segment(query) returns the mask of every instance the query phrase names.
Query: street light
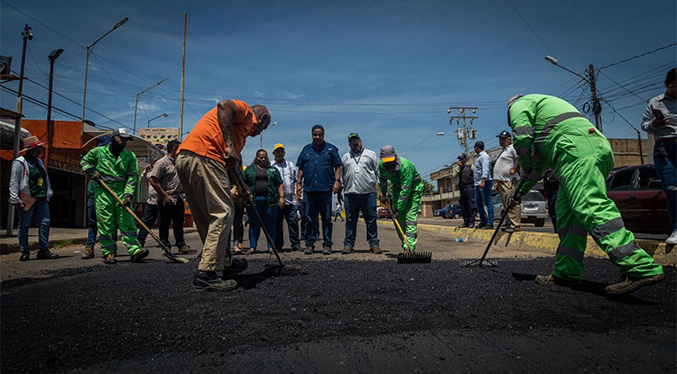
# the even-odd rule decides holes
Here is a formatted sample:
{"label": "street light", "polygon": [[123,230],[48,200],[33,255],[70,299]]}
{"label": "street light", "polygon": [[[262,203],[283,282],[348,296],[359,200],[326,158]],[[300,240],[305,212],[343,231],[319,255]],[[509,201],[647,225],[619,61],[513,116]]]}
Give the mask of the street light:
{"label": "street light", "polygon": [[159,115],[148,120],[148,128],[150,128],[150,125],[151,121],[152,121],[158,118],[163,117],[165,118],[169,116],[167,113],[163,113]]}
{"label": "street light", "polygon": [[98,42],[114,30],[118,28],[128,21],[128,17],[126,17],[119,22],[111,29],[88,46],[86,48],[86,54],[85,73],[84,80],[83,97],[82,112],[82,116],[81,120],[84,122],[85,118],[85,114],[86,106],[85,108],[86,100],[87,81],[88,73],[88,64],[89,56],[95,44]]}
{"label": "street light", "polygon": [[585,77],[584,77],[577,73],[559,64],[559,60],[551,56],[545,56],[545,60],[558,67],[575,75],[582,79],[588,83],[590,83],[590,81]]}
{"label": "street light", "polygon": [[50,64],[49,80],[48,91],[48,97],[47,120],[46,138],[47,144],[47,148],[45,151],[45,163],[47,167],[48,161],[49,148],[51,141],[51,136],[50,132],[51,124],[52,100],[53,86],[53,78],[54,64],[56,59],[63,53],[64,49],[58,49],[51,52],[48,57]]}
{"label": "street light", "polygon": [[136,132],[136,123],[138,106],[138,102],[140,98],[144,93],[153,88],[160,85],[161,84],[165,81],[169,79],[170,78],[166,78],[161,81],[152,85],[149,87],[145,89],[136,95],[135,102],[135,107],[133,125],[133,134],[137,133]]}
{"label": "street light", "polygon": [[269,126],[269,127],[261,132],[260,137],[260,148],[263,149],[263,133],[264,131],[273,127],[279,122],[275,121]]}

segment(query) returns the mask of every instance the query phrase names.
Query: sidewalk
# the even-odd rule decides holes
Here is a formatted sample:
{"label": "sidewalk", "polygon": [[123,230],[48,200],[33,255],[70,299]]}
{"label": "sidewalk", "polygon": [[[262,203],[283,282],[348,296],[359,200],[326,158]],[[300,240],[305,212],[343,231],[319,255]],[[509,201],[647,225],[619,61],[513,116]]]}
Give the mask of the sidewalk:
{"label": "sidewalk", "polygon": [[[49,244],[50,248],[74,245],[80,245],[84,246],[87,240],[88,232],[88,228],[58,228],[50,227]],[[3,234],[0,237],[0,254],[6,254],[20,251],[19,247],[16,228],[13,233],[15,235],[9,237],[5,235],[6,229],[2,229]],[[31,250],[38,250],[38,228],[31,228],[29,231],[29,242]],[[191,233],[196,231],[195,227],[184,228],[184,233]],[[155,241],[150,235],[147,240]],[[154,232],[157,234],[157,228]]]}

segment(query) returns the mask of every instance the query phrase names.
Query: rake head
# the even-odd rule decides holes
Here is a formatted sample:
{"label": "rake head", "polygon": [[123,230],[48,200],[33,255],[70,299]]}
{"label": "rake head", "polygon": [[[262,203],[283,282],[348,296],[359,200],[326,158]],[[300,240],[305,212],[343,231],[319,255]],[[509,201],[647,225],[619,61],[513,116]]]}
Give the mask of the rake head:
{"label": "rake head", "polygon": [[478,266],[483,268],[488,267],[499,267],[499,266],[496,261],[494,261],[486,259],[481,259],[477,260],[464,260],[460,262],[460,266],[463,267],[473,267]]}
{"label": "rake head", "polygon": [[432,252],[427,252],[413,253],[409,252],[407,253],[402,253],[398,254],[397,261],[398,264],[425,263],[430,263],[432,258]]}

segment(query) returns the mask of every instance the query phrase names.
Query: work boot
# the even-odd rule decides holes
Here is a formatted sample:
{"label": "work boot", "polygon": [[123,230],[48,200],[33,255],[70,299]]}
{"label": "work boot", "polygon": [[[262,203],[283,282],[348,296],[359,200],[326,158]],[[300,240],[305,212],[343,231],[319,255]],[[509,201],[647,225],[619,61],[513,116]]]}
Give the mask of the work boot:
{"label": "work boot", "polygon": [[30,252],[28,251],[24,252],[22,252],[20,259],[20,261],[28,261],[30,258]]}
{"label": "work boot", "polygon": [[222,279],[232,279],[234,276],[248,268],[248,263],[246,259],[233,259],[230,268],[227,269],[223,271],[223,275]]}
{"label": "work boot", "polygon": [[237,288],[237,282],[231,279],[223,280],[218,277],[215,272],[211,271],[204,272],[200,271],[194,275],[193,287],[196,291],[217,290],[231,290]]}
{"label": "work boot", "polygon": [[509,234],[514,233],[516,230],[514,228],[510,227],[506,227],[502,228],[503,231]]}
{"label": "work boot", "polygon": [[304,251],[304,254],[308,255],[312,255],[314,252],[314,246],[312,245],[307,245]]}
{"label": "work boot", "polygon": [[141,248],[131,256],[131,262],[133,263],[137,263],[149,255],[149,250],[145,248]]}
{"label": "work boot", "polygon": [[610,285],[606,287],[607,294],[614,295],[621,295],[631,293],[644,286],[652,285],[661,281],[666,277],[663,273],[658,275],[649,276],[643,277],[633,277],[625,275],[621,276],[620,280],[616,283]]}
{"label": "work boot", "polygon": [[332,251],[331,246],[325,245],[324,244],[322,254],[325,255],[331,255]]}
{"label": "work boot", "polygon": [[51,252],[47,249],[43,250],[39,250],[37,256],[38,259],[58,259],[59,257],[60,256]]}
{"label": "work boot", "polygon": [[556,285],[568,287],[574,286],[581,283],[581,280],[567,280],[557,277],[552,274],[548,275],[537,275],[534,281],[538,284],[545,285]]}
{"label": "work boot", "polygon": [[677,244],[677,231],[673,231],[672,233],[666,241],[665,241],[667,245],[673,245]]}
{"label": "work boot", "polygon": [[181,254],[190,254],[198,252],[189,246],[188,245],[184,245],[178,249],[178,252]]}
{"label": "work boot", "polygon": [[353,252],[353,248],[348,246],[344,246],[342,252],[340,253],[345,254],[351,254]]}
{"label": "work boot", "polygon": [[477,227],[478,229],[482,229],[488,225],[485,223],[480,223]]}
{"label": "work boot", "polygon": [[94,256],[93,247],[89,246],[86,246],[81,256],[81,259],[89,259],[94,258]]}
{"label": "work boot", "polygon": [[382,249],[381,251],[380,246],[376,245],[371,247],[370,250],[373,254],[382,254]]}
{"label": "work boot", "polygon": [[117,262],[115,256],[115,254],[111,253],[110,253],[104,256],[104,263],[107,264],[116,264]]}

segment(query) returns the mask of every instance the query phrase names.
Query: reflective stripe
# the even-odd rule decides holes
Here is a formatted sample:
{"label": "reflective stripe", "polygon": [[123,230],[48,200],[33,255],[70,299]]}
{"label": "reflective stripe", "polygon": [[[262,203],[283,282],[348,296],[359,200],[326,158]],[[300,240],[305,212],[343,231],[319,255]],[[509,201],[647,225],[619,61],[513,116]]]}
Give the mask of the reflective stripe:
{"label": "reflective stripe", "polygon": [[413,179],[412,181],[415,182],[421,180],[421,179],[420,175],[416,175]]}
{"label": "reflective stripe", "polygon": [[111,235],[100,235],[99,238],[101,240],[113,240],[113,236]]}
{"label": "reflective stripe", "polygon": [[611,220],[597,227],[590,232],[592,237],[597,241],[604,237],[624,228],[624,223],[621,217],[616,218]]}
{"label": "reflective stripe", "polygon": [[114,241],[110,244],[105,246],[102,245],[102,249],[105,249],[114,251],[118,248],[117,247]]}
{"label": "reflective stripe", "polygon": [[617,263],[622,258],[632,254],[636,251],[642,249],[634,240],[629,243],[623,246],[616,248],[608,253],[609,258],[613,263]]}
{"label": "reflective stripe", "polygon": [[417,221],[405,221],[405,224],[408,226],[417,226]]}
{"label": "reflective stripe", "polygon": [[128,179],[125,177],[120,177],[114,176],[102,175],[101,178],[102,180],[107,181],[120,181],[124,182]]}
{"label": "reflective stripe", "polygon": [[128,248],[132,246],[140,246],[140,243],[136,240],[132,240],[134,241],[127,242],[123,242],[124,245]]}
{"label": "reflective stripe", "polygon": [[124,236],[128,237],[132,236],[136,236],[136,231],[129,231],[125,232],[121,232],[121,235]]}
{"label": "reflective stripe", "polygon": [[408,185],[404,185],[400,187],[402,188],[400,189],[407,190],[408,190],[412,187]]}
{"label": "reflective stripe", "polygon": [[575,224],[571,224],[558,230],[558,235],[560,239],[567,235],[573,235],[586,239],[587,235],[587,230],[583,226]]}
{"label": "reflective stripe", "polygon": [[137,176],[137,173],[135,172],[129,172],[125,174],[128,176],[133,176],[131,177]]}
{"label": "reflective stripe", "polygon": [[579,261],[583,261],[584,256],[584,252],[579,250],[573,249],[565,246],[559,245],[561,246],[558,246],[556,254],[566,256]]}
{"label": "reflective stripe", "polygon": [[399,198],[400,201],[408,201],[408,196],[402,195],[400,195]]}
{"label": "reflective stripe", "polygon": [[406,232],[405,235],[405,236],[409,238],[413,238],[416,239],[417,237],[417,233]]}
{"label": "reflective stripe", "polygon": [[585,117],[581,113],[577,112],[567,112],[556,116],[547,122],[535,141],[535,145],[536,149],[540,148],[540,147],[549,133],[557,124],[566,120],[579,117]]}
{"label": "reflective stripe", "polygon": [[528,135],[532,136],[536,133],[534,127],[530,126],[519,126],[521,127],[516,127],[513,131],[513,136],[516,137],[524,135]]}

